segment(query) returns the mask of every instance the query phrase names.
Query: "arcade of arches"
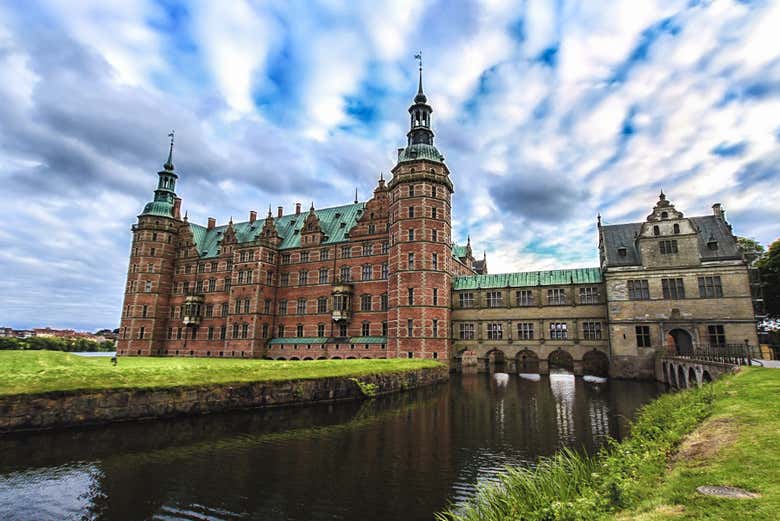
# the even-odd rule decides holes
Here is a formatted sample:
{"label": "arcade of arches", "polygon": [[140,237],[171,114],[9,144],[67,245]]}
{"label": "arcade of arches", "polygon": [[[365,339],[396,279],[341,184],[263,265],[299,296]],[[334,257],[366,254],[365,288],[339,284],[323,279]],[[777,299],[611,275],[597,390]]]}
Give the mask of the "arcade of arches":
{"label": "arcade of arches", "polygon": [[519,348],[511,350],[504,348],[485,348],[479,351],[463,351],[456,355],[457,370],[464,372],[492,372],[548,374],[551,369],[563,369],[578,375],[590,375],[604,377],[609,375],[609,359],[606,353],[598,349],[584,350],[569,350],[558,347],[539,349]]}

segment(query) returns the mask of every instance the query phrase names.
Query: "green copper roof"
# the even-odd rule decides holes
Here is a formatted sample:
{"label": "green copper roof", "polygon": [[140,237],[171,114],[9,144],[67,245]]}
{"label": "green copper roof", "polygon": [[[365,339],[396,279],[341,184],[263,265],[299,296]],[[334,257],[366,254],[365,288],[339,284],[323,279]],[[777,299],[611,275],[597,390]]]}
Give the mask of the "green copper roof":
{"label": "green copper roof", "polygon": [[386,337],[368,336],[364,337],[352,337],[350,340],[350,344],[386,344]]}
{"label": "green copper roof", "polygon": [[325,337],[284,337],[280,338],[273,338],[268,341],[268,345],[277,345],[282,344],[286,345],[291,344],[305,345],[306,344],[322,344],[326,343],[328,339]]}
{"label": "green copper roof", "polygon": [[[341,206],[315,210],[322,232],[326,235],[323,241],[324,245],[347,241],[347,235],[362,215],[366,203],[357,203]],[[282,239],[279,249],[295,248],[300,246],[300,232],[308,215],[309,211],[303,211],[297,215],[293,214],[274,219],[276,231]],[[216,256],[219,245],[227,225],[219,226],[210,230],[200,225],[190,223],[190,227],[199,254],[205,258]],[[251,242],[260,234],[266,219],[260,219],[252,223],[246,222],[234,223],[233,227],[238,243]]]}
{"label": "green copper roof", "polygon": [[167,202],[163,201],[154,201],[146,204],[143,211],[142,211],[141,215],[151,215],[167,217],[173,217],[173,205]]}
{"label": "green copper roof", "polygon": [[461,258],[466,257],[468,253],[467,250],[467,246],[463,246],[459,245],[455,244],[457,245],[453,245],[453,249],[452,250],[453,256],[460,259]]}
{"label": "green copper roof", "polygon": [[437,150],[435,146],[422,143],[417,143],[408,146],[400,151],[399,149],[398,159],[398,163],[408,161],[412,161],[424,159],[437,162],[444,162],[444,156]]}
{"label": "green copper roof", "polygon": [[601,268],[581,268],[573,269],[524,272],[514,273],[465,276],[453,278],[453,289],[457,290],[536,286],[575,284],[594,284],[603,282]]}

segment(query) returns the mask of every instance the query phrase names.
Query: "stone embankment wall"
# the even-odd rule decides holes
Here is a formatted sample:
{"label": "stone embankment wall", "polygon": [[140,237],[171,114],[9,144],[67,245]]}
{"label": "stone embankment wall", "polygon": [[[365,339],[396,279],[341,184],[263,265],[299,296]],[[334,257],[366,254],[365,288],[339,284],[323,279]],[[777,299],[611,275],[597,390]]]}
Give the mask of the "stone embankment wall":
{"label": "stone embankment wall", "polygon": [[448,369],[444,366],[403,372],[361,376],[356,378],[360,383],[347,377],[336,377],[308,380],[273,381],[150,389],[116,389],[97,391],[62,391],[31,395],[0,396],[0,433],[61,428],[123,421],[153,419],[186,415],[199,415],[234,410],[365,398],[366,384],[374,385],[376,394],[392,393],[429,385],[447,380],[449,376]]}

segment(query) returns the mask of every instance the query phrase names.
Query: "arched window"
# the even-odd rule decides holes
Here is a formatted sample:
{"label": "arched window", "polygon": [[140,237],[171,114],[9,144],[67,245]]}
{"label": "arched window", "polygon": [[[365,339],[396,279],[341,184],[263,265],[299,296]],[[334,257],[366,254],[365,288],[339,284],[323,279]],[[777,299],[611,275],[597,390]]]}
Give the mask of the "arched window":
{"label": "arched window", "polygon": [[657,226],[653,226],[653,234],[656,236],[660,235],[660,231],[659,226],[655,225]]}
{"label": "arched window", "polygon": [[667,219],[668,217],[668,212],[665,211],[661,213],[661,218],[663,219]]}

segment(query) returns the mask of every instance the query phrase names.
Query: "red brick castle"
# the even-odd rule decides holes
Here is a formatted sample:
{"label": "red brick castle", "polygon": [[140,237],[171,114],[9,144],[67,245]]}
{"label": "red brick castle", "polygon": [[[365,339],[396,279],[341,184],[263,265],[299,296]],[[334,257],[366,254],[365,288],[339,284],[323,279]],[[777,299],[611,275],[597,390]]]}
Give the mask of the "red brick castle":
{"label": "red brick castle", "polygon": [[172,161],[173,140],[152,201],[146,205],[133,228],[133,240],[118,345],[119,355],[145,355],[282,358],[287,359],[384,358],[396,357],[449,359],[451,348],[450,326],[452,277],[486,272],[485,260],[475,262],[469,246],[455,246],[451,236],[451,199],[453,187],[444,158],[435,146],[431,122],[432,109],[423,91],[421,72],[418,91],[409,109],[410,119],[407,146],[400,150],[388,184],[381,176],[370,200],[330,208],[302,210],[299,202],[293,214],[285,214],[281,206],[274,217],[270,207],[264,220],[252,210],[247,221],[218,226],[212,217],[204,227],[181,217],[181,200],[174,191],[178,178]]}

